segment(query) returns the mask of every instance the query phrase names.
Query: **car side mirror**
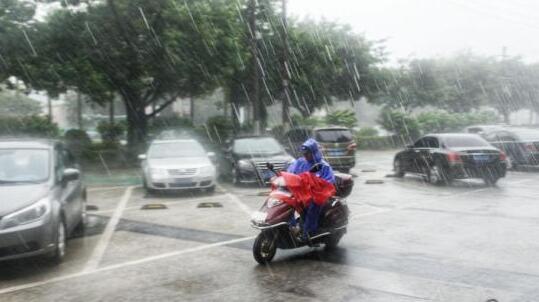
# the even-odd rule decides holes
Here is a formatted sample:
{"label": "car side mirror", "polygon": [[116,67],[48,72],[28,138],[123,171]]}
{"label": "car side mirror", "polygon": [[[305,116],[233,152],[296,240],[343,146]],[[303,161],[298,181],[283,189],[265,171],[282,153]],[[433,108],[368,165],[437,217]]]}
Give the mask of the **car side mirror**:
{"label": "car side mirror", "polygon": [[68,168],[64,170],[62,176],[62,181],[65,183],[77,180],[80,178],[80,171],[76,169]]}
{"label": "car side mirror", "polygon": [[406,145],[406,149],[412,149],[415,147],[412,145]]}
{"label": "car side mirror", "polygon": [[216,153],[212,152],[207,152],[207,156],[212,160],[215,160],[216,158]]}
{"label": "car side mirror", "polygon": [[146,154],[140,154],[139,156],[138,154],[138,159],[141,160],[146,160],[147,158]]}

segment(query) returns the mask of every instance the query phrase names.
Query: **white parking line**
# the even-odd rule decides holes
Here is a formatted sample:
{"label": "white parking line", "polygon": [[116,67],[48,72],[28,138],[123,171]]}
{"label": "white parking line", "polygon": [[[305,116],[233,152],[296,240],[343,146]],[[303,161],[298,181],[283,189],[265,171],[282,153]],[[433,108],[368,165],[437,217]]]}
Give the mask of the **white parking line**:
{"label": "white parking line", "polygon": [[91,187],[87,188],[87,190],[88,192],[103,191],[117,190],[121,189],[125,189],[127,187],[125,186],[111,186],[109,187]]}
{"label": "white parking line", "polygon": [[102,259],[116,228],[116,227],[119,222],[125,208],[131,196],[133,190],[136,186],[129,186],[126,190],[122,197],[122,198],[107,225],[99,241],[95,247],[93,252],[83,271],[84,272],[95,270],[99,265]]}
{"label": "white parking line", "polygon": [[137,260],[112,265],[92,270],[86,270],[79,273],[67,275],[50,279],[7,288],[0,289],[0,295],[36,287],[58,282],[76,278],[97,273],[119,269],[132,266],[160,260],[185,254],[197,252],[217,247],[251,240],[255,238],[255,236],[251,236],[225,241],[204,245],[203,245],[188,249],[176,251],[148,257]]}
{"label": "white parking line", "polygon": [[243,212],[250,216],[253,212],[253,210],[248,207],[244,202],[242,202],[240,198],[235,195],[231,193],[227,190],[221,186],[218,186],[219,189],[224,192],[226,196],[238,206]]}

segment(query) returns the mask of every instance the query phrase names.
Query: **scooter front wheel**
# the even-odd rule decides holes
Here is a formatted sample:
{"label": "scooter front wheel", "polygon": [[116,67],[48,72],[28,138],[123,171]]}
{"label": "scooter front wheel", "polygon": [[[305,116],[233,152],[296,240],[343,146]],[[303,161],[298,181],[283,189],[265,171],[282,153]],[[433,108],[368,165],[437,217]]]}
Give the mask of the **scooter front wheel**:
{"label": "scooter front wheel", "polygon": [[256,238],[253,247],[253,255],[256,261],[260,264],[264,265],[269,263],[274,257],[276,253],[277,248],[274,236],[272,234],[264,233],[260,233]]}

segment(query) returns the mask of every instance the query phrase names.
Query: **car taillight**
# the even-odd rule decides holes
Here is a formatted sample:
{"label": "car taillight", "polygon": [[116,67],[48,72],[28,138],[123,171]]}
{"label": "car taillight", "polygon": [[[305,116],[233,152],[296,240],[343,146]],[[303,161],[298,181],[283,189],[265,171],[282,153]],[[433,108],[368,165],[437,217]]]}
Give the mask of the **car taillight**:
{"label": "car taillight", "polygon": [[357,145],[356,143],[352,143],[347,146],[347,150],[350,151],[356,150],[357,146]]}
{"label": "car taillight", "polygon": [[506,161],[507,157],[505,153],[504,152],[500,152],[499,157],[500,161]]}
{"label": "car taillight", "polygon": [[462,162],[462,160],[460,154],[456,152],[451,152],[447,153],[447,158],[449,162]]}

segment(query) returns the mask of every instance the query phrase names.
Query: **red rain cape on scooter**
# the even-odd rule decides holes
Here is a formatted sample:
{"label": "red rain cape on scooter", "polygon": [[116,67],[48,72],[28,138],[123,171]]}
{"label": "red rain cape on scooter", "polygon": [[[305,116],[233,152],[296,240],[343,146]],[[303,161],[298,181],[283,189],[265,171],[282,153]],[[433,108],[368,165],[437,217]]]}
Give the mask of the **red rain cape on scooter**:
{"label": "red rain cape on scooter", "polygon": [[310,202],[313,202],[320,206],[324,205],[326,201],[336,193],[336,190],[333,184],[309,172],[305,172],[298,175],[290,173],[282,172],[280,176],[284,178],[288,189],[293,195],[295,198],[295,203],[292,199],[284,201],[301,213],[305,208],[309,206]]}

